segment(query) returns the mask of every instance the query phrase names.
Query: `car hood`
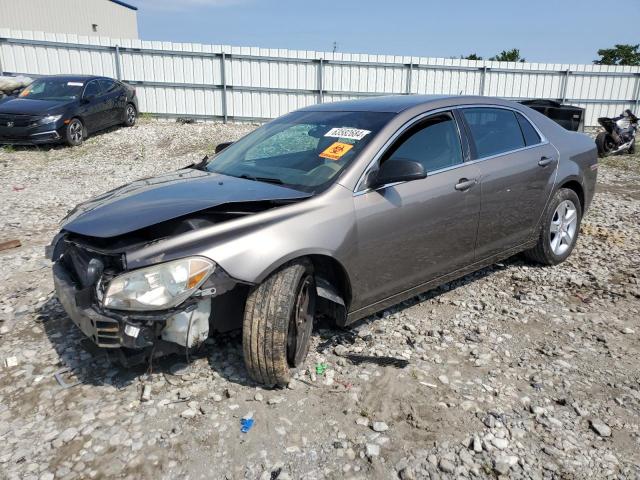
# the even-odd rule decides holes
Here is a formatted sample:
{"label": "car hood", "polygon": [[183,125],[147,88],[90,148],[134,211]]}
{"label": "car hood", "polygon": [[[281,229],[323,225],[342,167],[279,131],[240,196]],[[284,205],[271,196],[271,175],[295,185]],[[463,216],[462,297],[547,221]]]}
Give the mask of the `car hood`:
{"label": "car hood", "polygon": [[77,234],[100,238],[110,238],[129,233],[140,229],[227,203],[302,199],[310,196],[310,194],[279,185],[249,180],[193,169],[185,169],[155,177],[139,180],[113,190],[79,205],[72,210],[64,220],[63,230]]}
{"label": "car hood", "polygon": [[74,101],[58,101],[42,100],[22,98],[10,98],[0,102],[0,114],[11,114],[40,115],[51,114],[58,110],[62,110]]}

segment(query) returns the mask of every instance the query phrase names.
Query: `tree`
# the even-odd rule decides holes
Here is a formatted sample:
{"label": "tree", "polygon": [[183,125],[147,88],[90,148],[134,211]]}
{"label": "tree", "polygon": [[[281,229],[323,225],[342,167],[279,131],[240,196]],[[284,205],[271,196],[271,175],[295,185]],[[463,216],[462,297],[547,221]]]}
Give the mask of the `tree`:
{"label": "tree", "polygon": [[509,50],[504,50],[498,54],[488,59],[494,61],[522,62],[526,62],[524,58],[521,58],[519,49],[515,48]]}
{"label": "tree", "polygon": [[633,45],[625,44],[616,44],[614,48],[604,49],[600,49],[597,53],[601,58],[593,62],[594,64],[603,65],[621,65],[640,66],[640,52],[637,51],[640,47],[640,44]]}
{"label": "tree", "polygon": [[483,57],[480,56],[475,53],[473,53],[461,58],[468,60],[483,60]]}

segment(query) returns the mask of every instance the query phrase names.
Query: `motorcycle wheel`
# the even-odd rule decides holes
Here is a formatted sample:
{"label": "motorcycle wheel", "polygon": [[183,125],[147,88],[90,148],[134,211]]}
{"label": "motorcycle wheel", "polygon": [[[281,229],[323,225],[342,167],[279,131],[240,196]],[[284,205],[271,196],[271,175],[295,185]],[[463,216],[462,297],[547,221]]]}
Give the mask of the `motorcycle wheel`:
{"label": "motorcycle wheel", "polygon": [[597,148],[599,157],[605,157],[610,154],[610,153],[615,147],[615,142],[611,136],[611,135],[606,132],[600,132],[596,137],[595,141]]}
{"label": "motorcycle wheel", "polygon": [[628,150],[628,154],[632,155],[635,154],[636,150],[635,145],[635,140],[631,145]]}

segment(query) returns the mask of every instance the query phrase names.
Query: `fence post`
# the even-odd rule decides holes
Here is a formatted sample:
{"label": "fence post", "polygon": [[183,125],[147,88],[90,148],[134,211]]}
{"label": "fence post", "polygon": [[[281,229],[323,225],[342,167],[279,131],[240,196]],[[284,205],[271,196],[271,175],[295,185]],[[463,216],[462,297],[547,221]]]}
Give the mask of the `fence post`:
{"label": "fence post", "polygon": [[484,97],[485,93],[485,84],[488,67],[484,66],[480,68],[481,72],[481,78],[480,82],[479,95]]}
{"label": "fence post", "polygon": [[115,62],[116,76],[117,80],[121,80],[122,79],[121,72],[120,49],[119,45],[115,45]]}
{"label": "fence post", "polygon": [[408,95],[412,94],[411,93],[413,70],[413,64],[411,61],[408,65],[407,63],[408,70],[407,75],[406,90],[406,94]]}
{"label": "fence post", "polygon": [[226,54],[222,51],[221,58],[220,69],[222,84],[222,103],[223,123],[227,123],[228,119],[227,100],[227,92],[226,69]]}
{"label": "fence post", "polygon": [[635,93],[634,97],[635,103],[635,109],[634,114],[638,115],[638,109],[640,102],[640,73],[635,73],[636,80],[635,85]]}
{"label": "fence post", "polygon": [[318,103],[323,103],[323,93],[324,88],[323,73],[323,67],[324,59],[320,57],[318,64],[317,76],[318,90]]}
{"label": "fence post", "polygon": [[561,87],[561,103],[564,104],[566,100],[567,96],[568,84],[569,76],[571,72],[568,68],[567,70],[563,72],[564,74]]}

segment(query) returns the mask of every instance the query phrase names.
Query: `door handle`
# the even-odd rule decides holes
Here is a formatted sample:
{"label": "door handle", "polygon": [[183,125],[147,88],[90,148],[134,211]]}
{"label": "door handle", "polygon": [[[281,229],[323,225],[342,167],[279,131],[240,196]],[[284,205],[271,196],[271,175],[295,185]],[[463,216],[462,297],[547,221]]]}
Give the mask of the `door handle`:
{"label": "door handle", "polygon": [[545,167],[552,163],[554,161],[553,158],[552,158],[544,156],[538,161],[538,165],[542,167]]}
{"label": "door handle", "polygon": [[476,184],[476,179],[473,179],[461,178],[455,186],[455,189],[459,191],[465,191],[469,189],[474,185]]}

